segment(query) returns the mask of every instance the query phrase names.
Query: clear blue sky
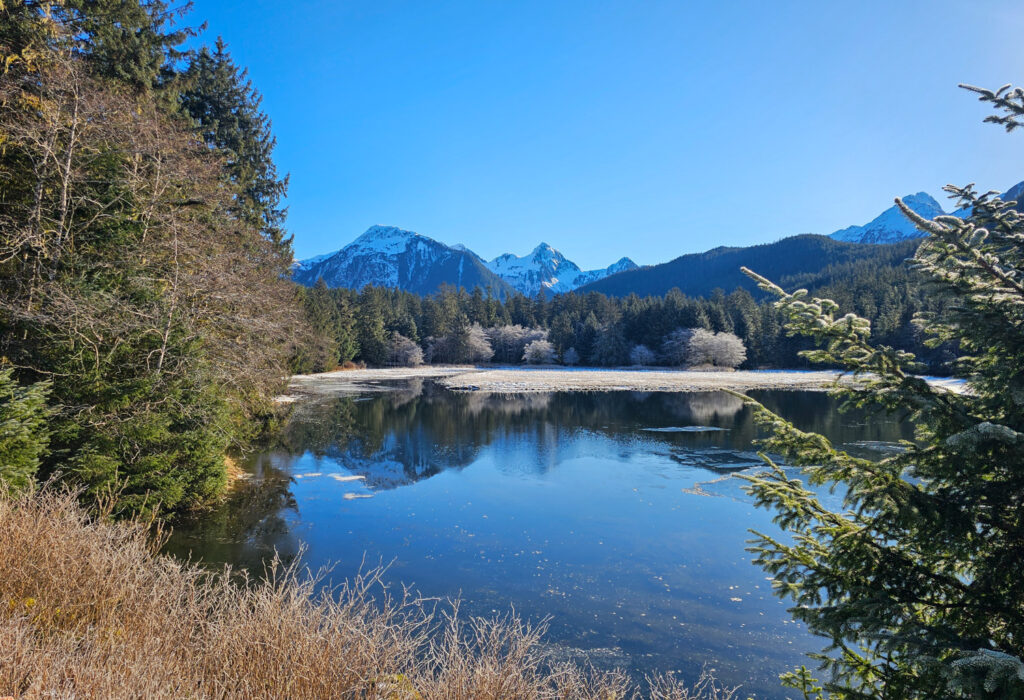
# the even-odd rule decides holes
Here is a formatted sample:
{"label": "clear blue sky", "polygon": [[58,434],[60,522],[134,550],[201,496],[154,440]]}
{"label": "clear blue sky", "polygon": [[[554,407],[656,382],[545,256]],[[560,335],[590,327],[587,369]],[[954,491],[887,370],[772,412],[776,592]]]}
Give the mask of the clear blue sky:
{"label": "clear blue sky", "polygon": [[450,243],[464,243],[487,258],[506,252],[523,254],[543,239],[585,267],[604,266],[626,254],[644,265],[720,245],[748,245],[802,232],[824,233],[872,219],[898,195],[924,190],[939,198],[941,185],[952,182],[1002,190],[1023,179],[1024,136],[979,123],[986,109],[955,85],[964,81],[988,87],[1024,82],[1024,5],[1018,1],[696,2],[508,1],[331,1],[196,0],[193,21],[208,20],[207,42],[222,35],[265,96],[264,107],[275,123],[278,167],[291,174],[289,225],[299,259],[340,248],[374,223],[402,226]]}

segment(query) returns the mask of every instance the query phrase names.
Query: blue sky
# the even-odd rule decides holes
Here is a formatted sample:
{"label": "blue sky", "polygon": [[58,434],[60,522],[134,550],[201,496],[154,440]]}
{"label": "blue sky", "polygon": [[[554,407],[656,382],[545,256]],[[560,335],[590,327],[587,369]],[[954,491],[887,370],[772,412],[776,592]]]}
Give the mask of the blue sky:
{"label": "blue sky", "polygon": [[396,224],[453,244],[462,242],[488,259],[506,251],[522,255],[543,239],[585,267],[605,266],[625,254],[645,265],[721,245],[749,245],[803,232],[825,233],[872,219],[898,195],[924,190],[939,198],[941,186],[949,182],[1002,190],[1023,179],[1024,137],[980,123],[987,110],[955,85],[963,81],[990,87],[1024,80],[1024,4],[1009,1],[717,2],[570,1],[458,2],[196,0],[192,22],[209,21],[205,41],[223,35],[237,61],[248,66],[276,128],[278,166],[291,174],[288,223],[299,259],[341,248],[372,224]]}

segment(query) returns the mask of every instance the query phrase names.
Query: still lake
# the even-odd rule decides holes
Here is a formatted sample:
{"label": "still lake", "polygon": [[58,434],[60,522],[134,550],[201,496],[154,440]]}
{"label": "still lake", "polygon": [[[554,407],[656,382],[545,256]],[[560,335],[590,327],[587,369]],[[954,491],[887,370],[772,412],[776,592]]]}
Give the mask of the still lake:
{"label": "still lake", "polygon": [[[774,532],[770,514],[754,508],[735,473],[758,468],[751,410],[726,393],[556,393],[513,396],[450,392],[428,382],[381,384],[380,391],[298,403],[277,445],[251,457],[243,464],[250,475],[219,509],[177,527],[166,550],[214,565],[228,563],[258,573],[275,551],[287,562],[304,547],[303,562],[313,568],[332,563],[335,582],[383,561],[389,580],[413,585],[423,596],[460,597],[465,614],[492,616],[513,609],[533,621],[551,616],[547,642],[562,657],[588,660],[600,668],[623,667],[636,674],[672,670],[692,679],[706,663],[722,681],[744,685],[744,696],[781,697],[777,674],[804,661],[803,652],[823,646],[793,622],[744,548],[749,528]],[[896,419],[871,419],[837,410],[838,401],[821,392],[755,391],[748,393],[804,430],[816,430],[853,452],[876,455],[913,434],[909,426]]]}

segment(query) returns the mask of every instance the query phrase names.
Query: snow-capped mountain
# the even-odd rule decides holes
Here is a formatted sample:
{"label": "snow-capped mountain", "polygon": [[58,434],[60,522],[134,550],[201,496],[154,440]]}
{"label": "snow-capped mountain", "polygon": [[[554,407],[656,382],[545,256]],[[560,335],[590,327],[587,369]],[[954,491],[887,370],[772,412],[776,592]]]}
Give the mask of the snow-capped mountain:
{"label": "snow-capped mountain", "polygon": [[299,283],[312,286],[321,277],[328,286],[359,289],[367,285],[393,287],[422,294],[434,293],[442,283],[471,290],[477,287],[492,290],[497,296],[505,296],[514,290],[526,294],[567,292],[620,271],[637,268],[636,264],[626,257],[605,269],[584,271],[549,245],[542,243],[528,256],[501,255],[489,263],[462,244],[450,246],[423,235],[391,226],[372,226],[353,242],[336,252],[297,262],[292,268],[292,278]]}
{"label": "snow-capped mountain", "polygon": [[489,270],[479,256],[463,248],[450,247],[424,235],[390,226],[372,226],[354,241],[337,252],[298,262],[292,269],[292,278],[301,284],[312,285],[321,277],[328,286],[360,289],[367,285],[392,287],[422,294],[434,293],[443,283],[468,289],[479,287],[492,290],[497,296],[505,296],[513,291],[506,282]]}
{"label": "snow-capped mountain", "polygon": [[624,257],[609,267],[595,270],[584,271],[575,263],[567,259],[563,254],[546,243],[542,242],[527,255],[520,257],[510,253],[499,256],[486,264],[489,269],[521,293],[532,296],[543,290],[546,293],[565,293],[618,272],[637,268],[636,264],[628,258]]}
{"label": "snow-capped mountain", "polygon": [[[838,240],[859,243],[886,244],[920,237],[923,235],[902,213],[894,204],[873,220],[862,226],[851,226],[832,233],[831,237]],[[928,219],[947,213],[937,201],[924,191],[903,198],[904,203],[917,213]],[[1005,201],[1017,201],[1016,209],[1024,214],[1024,182],[1020,182],[1006,190],[1000,197]],[[964,218],[970,215],[970,208],[948,212],[952,215]]]}
{"label": "snow-capped mountain", "polygon": [[[860,226],[851,226],[832,233],[831,237],[838,240],[859,243],[884,244],[921,237],[923,235],[895,204],[867,224]],[[924,191],[903,198],[903,202],[911,209],[925,218],[930,219],[946,213],[938,202]]]}

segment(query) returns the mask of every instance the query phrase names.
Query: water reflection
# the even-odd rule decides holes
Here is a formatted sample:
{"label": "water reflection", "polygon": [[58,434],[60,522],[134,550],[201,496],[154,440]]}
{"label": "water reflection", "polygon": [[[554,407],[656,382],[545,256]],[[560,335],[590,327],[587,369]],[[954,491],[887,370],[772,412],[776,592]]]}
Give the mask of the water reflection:
{"label": "water reflection", "polygon": [[[364,485],[374,490],[394,488],[437,475],[444,470],[462,468],[476,460],[482,448],[500,442],[532,449],[535,453],[521,462],[543,472],[552,465],[565,436],[587,430],[616,438],[639,430],[664,435],[648,437],[676,446],[682,438],[671,433],[731,430],[748,442],[754,433],[749,419],[737,426],[737,413],[749,413],[739,398],[722,392],[689,394],[658,394],[646,392],[618,392],[611,401],[608,394],[584,393],[537,393],[522,395],[502,395],[486,393],[454,393],[419,382],[371,397],[344,397],[298,405],[283,432],[280,445],[290,455],[310,454],[329,458],[340,471],[364,477]],[[686,449],[732,444],[736,439],[702,434],[687,441]],[[749,455],[736,456],[737,466],[749,466]],[[721,455],[709,462],[727,467]]]}
{"label": "water reflection", "polygon": [[[771,529],[770,514],[755,510],[731,473],[759,464],[753,442],[760,436],[748,406],[726,393],[557,393],[504,396],[476,392],[454,394],[427,382],[390,386],[390,391],[298,404],[276,444],[247,461],[251,477],[238,485],[222,507],[178,528],[167,548],[181,555],[256,569],[276,551],[286,561],[308,546],[305,560],[312,566],[334,561],[338,577],[352,575],[363,561],[393,561],[392,580],[414,583],[425,595],[462,596],[467,613],[489,615],[513,607],[529,617],[555,616],[549,638],[568,657],[625,665],[635,673],[678,670],[691,675],[709,661],[727,681],[745,684],[744,696],[778,697],[777,672],[801,660],[802,651],[819,646],[795,625],[743,548],[748,528]],[[875,455],[910,435],[910,428],[897,418],[869,422],[857,414],[840,414],[830,396],[811,392],[752,392],[759,401],[806,429],[820,432],[853,451]]]}

